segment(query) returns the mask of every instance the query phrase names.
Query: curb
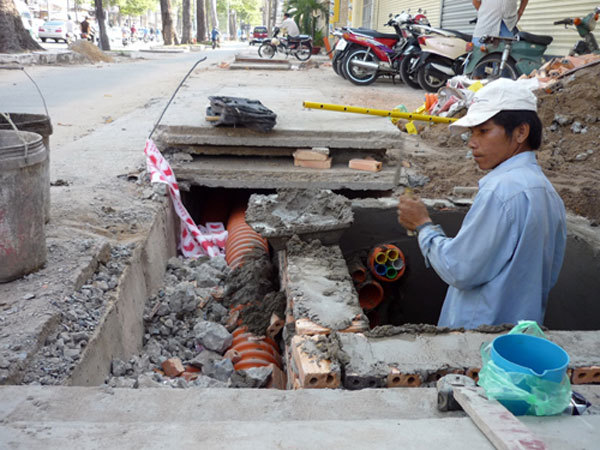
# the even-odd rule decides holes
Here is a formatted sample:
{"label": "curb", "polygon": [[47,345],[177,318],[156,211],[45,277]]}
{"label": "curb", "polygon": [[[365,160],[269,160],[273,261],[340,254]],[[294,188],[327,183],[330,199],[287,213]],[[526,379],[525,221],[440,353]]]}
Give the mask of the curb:
{"label": "curb", "polygon": [[49,52],[45,51],[37,51],[29,53],[5,54],[0,54],[0,64],[5,63],[14,63],[24,65],[40,65],[63,64],[80,64],[89,62],[86,57],[78,53],[66,50],[64,51]]}

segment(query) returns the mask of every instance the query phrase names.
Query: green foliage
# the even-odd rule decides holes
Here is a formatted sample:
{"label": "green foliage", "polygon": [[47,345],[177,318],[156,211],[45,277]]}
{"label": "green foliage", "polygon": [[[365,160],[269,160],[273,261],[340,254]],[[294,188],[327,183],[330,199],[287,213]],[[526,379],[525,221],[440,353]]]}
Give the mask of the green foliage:
{"label": "green foliage", "polygon": [[[262,4],[262,0],[217,0],[217,12],[220,18],[226,19],[227,10],[227,6],[229,3],[229,11],[235,10],[237,13],[238,21],[243,21],[244,23],[248,23],[256,25],[260,25],[262,21],[260,10]],[[228,23],[225,19],[223,23]]]}
{"label": "green foliage", "polygon": [[[290,11],[290,13],[298,24],[300,29],[300,32],[304,34],[309,34],[313,37],[313,41],[317,44],[317,29],[316,31],[317,16],[321,13],[325,14],[326,17],[329,12],[329,4],[319,2],[319,0],[287,0],[284,5],[284,11]],[[323,40],[322,32],[319,40]]]}
{"label": "green foliage", "polygon": [[144,14],[149,10],[157,10],[157,0],[113,0],[115,5],[119,6],[122,15],[126,15],[137,16]]}

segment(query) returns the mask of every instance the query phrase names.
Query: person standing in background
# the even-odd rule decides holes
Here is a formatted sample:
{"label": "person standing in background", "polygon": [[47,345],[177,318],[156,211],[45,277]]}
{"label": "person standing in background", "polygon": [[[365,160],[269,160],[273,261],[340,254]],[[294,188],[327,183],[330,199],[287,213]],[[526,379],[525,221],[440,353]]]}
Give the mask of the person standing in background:
{"label": "person standing in background", "polygon": [[472,0],[473,5],[477,11],[477,23],[473,34],[473,38],[472,42],[477,45],[481,45],[480,38],[486,35],[493,36],[512,37],[516,32],[515,28],[525,9],[529,0],[521,0],[517,7],[517,0]]}

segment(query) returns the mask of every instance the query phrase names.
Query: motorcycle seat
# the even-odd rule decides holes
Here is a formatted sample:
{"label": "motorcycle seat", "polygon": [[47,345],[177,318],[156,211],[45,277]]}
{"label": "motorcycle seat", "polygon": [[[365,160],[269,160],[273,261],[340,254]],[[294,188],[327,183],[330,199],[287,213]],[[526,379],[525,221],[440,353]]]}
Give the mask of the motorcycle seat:
{"label": "motorcycle seat", "polygon": [[354,32],[365,35],[375,38],[392,39],[398,39],[398,35],[397,34],[393,34],[381,33],[375,30],[370,29],[356,28],[352,28],[348,31]]}
{"label": "motorcycle seat", "polygon": [[536,35],[522,31],[520,31],[517,35],[519,39],[531,43],[548,46],[553,40],[553,36]]}
{"label": "motorcycle seat", "polygon": [[291,41],[303,41],[310,40],[311,38],[311,36],[307,35],[299,35],[297,36],[288,36],[288,39]]}
{"label": "motorcycle seat", "polygon": [[444,31],[451,33],[460,38],[468,42],[471,42],[473,36],[470,34],[465,33],[455,30],[448,29],[444,29]]}

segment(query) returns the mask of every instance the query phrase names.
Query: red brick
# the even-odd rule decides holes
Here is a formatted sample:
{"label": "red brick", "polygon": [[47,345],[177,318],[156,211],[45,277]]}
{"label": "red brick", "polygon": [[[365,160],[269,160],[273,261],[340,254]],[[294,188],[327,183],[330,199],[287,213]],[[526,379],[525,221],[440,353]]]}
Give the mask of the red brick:
{"label": "red brick", "polygon": [[172,377],[177,377],[185,371],[183,364],[179,358],[170,358],[163,362],[161,366],[167,376]]}
{"label": "red brick", "polygon": [[317,169],[330,169],[332,160],[330,157],[323,161],[304,160],[298,159],[294,159],[294,165],[300,167],[310,168]]}
{"label": "red brick", "polygon": [[349,162],[349,168],[359,170],[374,172],[380,171],[382,167],[382,163],[373,159],[351,159]]}
{"label": "red brick", "polygon": [[287,381],[285,373],[281,370],[274,364],[271,364],[272,372],[271,377],[266,387],[271,389],[286,390]]}
{"label": "red brick", "polygon": [[326,150],[296,150],[293,154],[294,158],[299,160],[322,161],[326,161],[329,156],[329,152],[326,148]]}

